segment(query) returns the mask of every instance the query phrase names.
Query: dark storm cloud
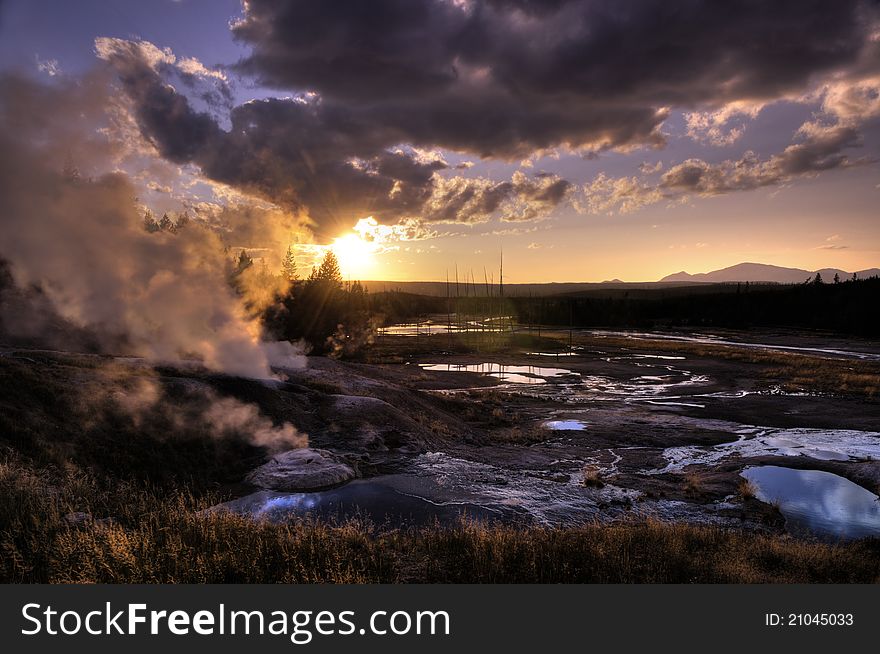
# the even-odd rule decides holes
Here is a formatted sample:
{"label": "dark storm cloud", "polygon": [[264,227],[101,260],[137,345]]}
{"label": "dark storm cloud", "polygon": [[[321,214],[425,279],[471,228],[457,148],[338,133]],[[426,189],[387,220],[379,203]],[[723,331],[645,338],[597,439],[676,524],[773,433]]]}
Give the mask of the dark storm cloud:
{"label": "dark storm cloud", "polygon": [[459,177],[437,179],[434,191],[426,204],[421,216],[426,222],[448,222],[473,223],[487,222],[497,212],[503,221],[526,221],[544,218],[557,206],[565,200],[572,187],[570,182],[555,175],[539,173],[530,178],[518,170],[509,181],[497,181]]}
{"label": "dark storm cloud", "polygon": [[430,222],[482,222],[506,202],[524,205],[520,220],[540,217],[563,199],[569,184],[563,180],[542,178],[497,183],[461,178],[446,179],[435,174],[449,167],[443,160],[410,147],[395,147],[407,137],[397,126],[382,124],[347,105],[304,93],[293,99],[269,99],[249,102],[231,109],[229,131],[221,129],[212,115],[194,110],[187,98],[166,82],[157,50],[139,42],[104,41],[99,49],[102,57],[110,61],[133,104],[138,125],[163,156],[176,163],[195,163],[213,180],[229,184],[309,216],[318,235],[326,237],[351,227],[359,218],[369,214],[386,223],[416,216]]}
{"label": "dark storm cloud", "polygon": [[[133,104],[141,130],[170,161],[196,163],[207,176],[308,215],[320,236],[333,235],[369,213],[385,224],[413,217],[428,222],[482,222],[495,215],[510,221],[543,218],[570,195],[567,180],[519,174],[502,181],[453,176],[443,159],[424,153],[438,148],[509,161],[560,146],[588,152],[665,144],[661,126],[673,108],[700,111],[800,96],[834,73],[868,67],[877,3],[866,0],[754,1],[713,2],[709,0],[612,2],[577,0],[534,2],[527,0],[338,0],[333,2],[249,0],[243,18],[232,26],[233,35],[252,49],[234,70],[295,97],[248,102],[229,111],[230,129],[222,129],[214,116],[196,111],[187,98],[168,84],[174,55],[147,44],[105,39],[99,54],[114,65]],[[691,160],[668,169],[660,183],[638,198],[689,192],[710,194],[771,184],[813,171],[849,165],[843,151],[858,141],[854,126],[841,124],[810,134],[770,160],[714,164]],[[640,185],[603,179],[600,186],[617,194]]]}
{"label": "dark storm cloud", "polygon": [[666,116],[664,108],[721,105],[730,101],[770,99],[803,90],[812,75],[855,62],[868,38],[864,14],[868,5],[857,0],[759,2],[738,0],[728,2],[644,0],[638,2],[489,0],[468,2],[392,0],[323,2],[254,0],[248,3],[245,18],[233,27],[234,35],[254,49],[237,67],[276,88],[314,90],[327,99],[350,102],[369,123],[392,124],[406,133],[408,142],[465,150],[484,156],[515,156],[558,145],[610,147],[663,142],[657,128]]}

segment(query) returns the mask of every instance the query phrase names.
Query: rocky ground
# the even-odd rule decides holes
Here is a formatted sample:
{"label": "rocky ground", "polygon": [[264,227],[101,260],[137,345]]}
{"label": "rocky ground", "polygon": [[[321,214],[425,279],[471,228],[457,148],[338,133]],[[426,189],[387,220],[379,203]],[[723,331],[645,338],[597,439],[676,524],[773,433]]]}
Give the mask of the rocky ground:
{"label": "rocky ground", "polygon": [[[726,343],[709,352],[695,351],[693,343],[578,334],[568,352],[566,336],[540,340],[546,351],[512,344],[484,355],[471,347],[447,347],[447,336],[423,337],[417,346],[403,337],[387,337],[382,347],[404,353],[389,363],[360,363],[313,357],[305,370],[279,370],[280,381],[259,381],[209,374],[197,367],[152,367],[139,360],[9,348],[1,353],[5,364],[23,366],[86,387],[114,388],[112,396],[128,407],[138,405],[138,390],[131,376],[149,380],[175,405],[223,406],[222,397],[250,406],[277,426],[287,423],[307,438],[307,447],[248,450],[241,460],[245,470],[222,479],[231,509],[257,514],[270,509],[274,518],[305,511],[341,513],[365,507],[371,519],[453,518],[463,513],[510,522],[553,525],[652,517],[664,520],[729,525],[752,530],[781,531],[786,523],[775,506],[757,500],[739,473],[751,466],[771,465],[829,471],[876,493],[880,479],[880,402],[861,387],[853,392],[824,392],[829,380],[817,380],[816,387],[791,389],[786,379],[807,362],[838,372],[841,366],[861,376],[874,374],[876,362],[825,354],[770,352]],[[199,420],[199,412],[189,412],[187,420]]]}
{"label": "rocky ground", "polygon": [[[360,364],[318,359],[306,371],[289,371],[286,389],[320,387],[323,391],[297,425],[309,433],[311,446],[324,448],[352,463],[360,476],[406,496],[422,498],[427,506],[481,507],[497,518],[560,525],[635,517],[729,524],[751,529],[782,530],[784,521],[772,505],[756,500],[740,474],[747,466],[776,465],[833,472],[875,492],[880,482],[880,403],[862,395],[783,390],[779,380],[767,375],[767,364],[656,350],[651,342],[608,343],[592,338],[577,347],[573,356],[550,356],[551,352],[451,353],[429,347],[397,364]],[[354,491],[350,497],[335,498],[335,508],[349,509],[358,502]],[[389,517],[397,510],[392,495],[384,495]],[[441,346],[444,337],[431,337]]]}

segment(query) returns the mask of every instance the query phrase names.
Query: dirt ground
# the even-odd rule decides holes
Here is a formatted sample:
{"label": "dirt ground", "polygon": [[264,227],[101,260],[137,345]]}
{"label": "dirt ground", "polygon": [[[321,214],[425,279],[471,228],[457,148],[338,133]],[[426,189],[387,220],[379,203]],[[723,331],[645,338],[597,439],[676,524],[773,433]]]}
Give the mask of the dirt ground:
{"label": "dirt ground", "polygon": [[[395,493],[435,506],[474,505],[508,520],[567,525],[632,517],[731,525],[752,530],[781,532],[786,523],[775,506],[758,500],[739,474],[750,466],[771,465],[832,472],[876,493],[880,484],[880,399],[863,390],[829,393],[825,389],[843,374],[870,378],[876,370],[876,361],[836,355],[765,350],[731,344],[714,345],[582,333],[572,335],[573,350],[568,350],[568,333],[547,334],[525,346],[515,343],[480,353],[479,346],[451,347],[448,337],[380,337],[379,349],[398,353],[390,363],[348,362],[312,356],[306,369],[278,371],[282,381],[257,381],[208,373],[197,367],[156,367],[158,382],[172,395],[202,389],[254,405],[276,424],[289,423],[308,436],[308,446],[328,451],[355,469],[360,486],[370,479]],[[104,365],[139,370],[150,367],[140,360],[11,349],[1,353],[4,358],[57,367],[66,359],[79,361],[70,374],[86,378]],[[789,378],[809,364],[811,370],[829,371],[814,387],[789,388]],[[816,346],[816,337],[751,336],[752,341]],[[257,489],[242,481],[232,485],[237,495],[246,496]]]}

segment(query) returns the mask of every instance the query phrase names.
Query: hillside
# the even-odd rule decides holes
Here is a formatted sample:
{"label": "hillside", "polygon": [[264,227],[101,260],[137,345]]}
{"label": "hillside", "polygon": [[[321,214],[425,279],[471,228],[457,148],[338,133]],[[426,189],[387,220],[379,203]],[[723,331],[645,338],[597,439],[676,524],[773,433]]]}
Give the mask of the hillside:
{"label": "hillside", "polygon": [[[825,281],[832,281],[836,273],[843,280],[850,279],[854,273],[834,268],[826,268],[816,271],[811,271],[795,268],[789,268],[765,264],[747,262],[705,273],[690,274],[684,271],[662,277],[661,282],[687,282],[710,283],[735,282],[772,282],[784,284],[791,284],[803,282],[819,273]],[[869,277],[880,276],[880,269],[872,268],[855,272],[859,278],[864,279]]]}

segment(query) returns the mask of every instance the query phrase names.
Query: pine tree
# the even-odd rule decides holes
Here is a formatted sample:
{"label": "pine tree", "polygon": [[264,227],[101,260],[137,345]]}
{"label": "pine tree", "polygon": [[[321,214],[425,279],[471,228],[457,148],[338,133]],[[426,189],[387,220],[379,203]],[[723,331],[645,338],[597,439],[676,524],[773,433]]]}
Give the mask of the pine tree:
{"label": "pine tree", "polygon": [[154,233],[159,231],[159,226],[156,222],[152,214],[149,210],[146,210],[143,221],[143,226],[145,231],[149,233]]}
{"label": "pine tree", "polygon": [[286,253],[282,262],[281,273],[283,278],[288,281],[292,282],[298,279],[297,269],[292,247],[289,245],[286,251]]}
{"label": "pine tree", "polygon": [[332,250],[328,250],[317,271],[315,277],[317,280],[331,282],[341,287],[343,280],[336,255],[334,254]]}
{"label": "pine tree", "polygon": [[174,224],[166,211],[163,215],[158,224],[159,229],[162,231],[174,231]]}

